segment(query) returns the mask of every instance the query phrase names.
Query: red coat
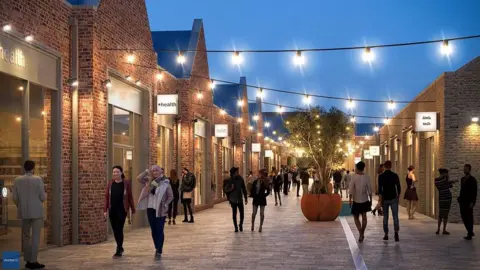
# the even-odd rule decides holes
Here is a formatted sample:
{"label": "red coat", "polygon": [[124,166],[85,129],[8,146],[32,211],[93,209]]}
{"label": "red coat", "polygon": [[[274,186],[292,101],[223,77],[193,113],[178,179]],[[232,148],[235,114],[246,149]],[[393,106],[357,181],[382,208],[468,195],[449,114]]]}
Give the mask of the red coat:
{"label": "red coat", "polygon": [[[129,213],[127,212],[130,208],[132,212],[132,214],[135,214],[135,205],[134,205],[132,192],[131,181],[127,180],[124,180],[124,198],[123,200],[125,212]],[[105,191],[104,208],[104,212],[108,212],[109,207],[110,209],[111,190],[111,186],[114,180],[111,180],[108,184],[106,189]]]}

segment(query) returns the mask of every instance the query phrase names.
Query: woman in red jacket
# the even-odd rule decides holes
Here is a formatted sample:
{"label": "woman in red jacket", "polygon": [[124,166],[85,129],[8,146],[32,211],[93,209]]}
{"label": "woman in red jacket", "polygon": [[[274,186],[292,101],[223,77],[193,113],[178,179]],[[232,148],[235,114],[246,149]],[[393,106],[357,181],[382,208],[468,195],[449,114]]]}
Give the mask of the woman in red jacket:
{"label": "woman in red jacket", "polygon": [[105,195],[104,214],[105,218],[109,217],[111,225],[117,245],[116,253],[112,256],[115,258],[121,257],[124,251],[123,246],[123,238],[124,240],[123,230],[128,211],[131,209],[132,216],[135,212],[135,208],[133,200],[131,184],[130,180],[126,180],[121,166],[113,166],[113,179],[109,182],[105,191]]}

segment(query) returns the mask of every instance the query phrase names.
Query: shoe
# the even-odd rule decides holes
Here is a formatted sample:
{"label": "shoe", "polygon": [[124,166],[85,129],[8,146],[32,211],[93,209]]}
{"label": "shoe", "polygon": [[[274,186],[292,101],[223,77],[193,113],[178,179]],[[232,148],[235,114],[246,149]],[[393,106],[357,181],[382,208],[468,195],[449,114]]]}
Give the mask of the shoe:
{"label": "shoe", "polygon": [[385,234],[384,238],[382,239],[386,241],[390,238],[388,238],[388,234]]}
{"label": "shoe", "polygon": [[277,204],[279,203],[275,203],[275,206],[279,205]]}
{"label": "shoe", "polygon": [[472,240],[473,239],[471,235],[468,235],[463,238],[466,240]]}
{"label": "shoe", "polygon": [[33,263],[27,262],[25,266],[25,268],[30,269],[41,269],[45,268],[45,265],[43,264],[41,264],[37,262]]}
{"label": "shoe", "polygon": [[259,227],[259,231],[261,234],[262,230],[262,226]]}
{"label": "shoe", "polygon": [[437,235],[439,235],[440,231],[438,230],[434,233]]}
{"label": "shoe", "polygon": [[447,231],[443,231],[442,234],[445,235],[449,235],[451,234]]}
{"label": "shoe", "polygon": [[254,230],[254,224],[252,224],[251,229],[252,233]]}
{"label": "shoe", "polygon": [[174,224],[172,225],[176,225],[176,223],[175,218],[172,223]]}
{"label": "shoe", "polygon": [[302,197],[299,195],[297,195],[297,197]]}
{"label": "shoe", "polygon": [[396,242],[399,242],[399,234],[397,233],[396,232],[394,237]]}
{"label": "shoe", "polygon": [[235,229],[235,233],[239,232],[238,228],[236,226]]}
{"label": "shoe", "polygon": [[171,225],[171,220],[168,220],[168,225]]}
{"label": "shoe", "polygon": [[364,241],[364,235],[360,235],[358,242],[361,243]]}
{"label": "shoe", "polygon": [[378,210],[374,209],[371,213],[375,216],[376,216],[376,211]]}
{"label": "shoe", "polygon": [[189,221],[186,219],[185,219],[181,222],[186,223]]}
{"label": "shoe", "polygon": [[154,256],[155,260],[161,260],[161,256],[162,254],[160,252],[156,251]]}
{"label": "shoe", "polygon": [[240,232],[243,232],[243,225],[239,225],[239,228]]}

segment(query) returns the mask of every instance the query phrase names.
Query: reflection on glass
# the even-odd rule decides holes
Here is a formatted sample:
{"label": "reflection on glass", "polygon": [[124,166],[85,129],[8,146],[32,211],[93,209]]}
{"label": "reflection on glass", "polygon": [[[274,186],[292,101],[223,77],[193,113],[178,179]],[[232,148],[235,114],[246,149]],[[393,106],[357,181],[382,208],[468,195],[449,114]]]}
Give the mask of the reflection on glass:
{"label": "reflection on glass", "polygon": [[195,136],[195,164],[194,164],[196,180],[197,180],[195,191],[195,205],[198,205],[204,203],[203,192],[204,194],[203,187],[203,183],[205,156],[205,139],[201,137],[197,136]]}
{"label": "reflection on glass", "polygon": [[114,138],[113,142],[126,145],[133,145],[133,113],[114,107],[113,110],[113,134]]}
{"label": "reflection on glass", "polygon": [[169,175],[172,168],[173,156],[173,134],[172,130],[167,128],[163,126],[157,125],[157,138],[156,142],[157,152],[157,164],[165,169],[165,174]]}

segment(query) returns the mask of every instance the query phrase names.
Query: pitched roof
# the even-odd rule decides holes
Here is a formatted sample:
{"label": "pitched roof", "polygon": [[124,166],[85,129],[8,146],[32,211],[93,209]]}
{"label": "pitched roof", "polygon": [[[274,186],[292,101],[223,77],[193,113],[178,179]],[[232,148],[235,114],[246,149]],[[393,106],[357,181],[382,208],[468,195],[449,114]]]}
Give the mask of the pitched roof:
{"label": "pitched roof", "polygon": [[214,104],[220,108],[224,109],[228,114],[234,117],[241,117],[241,110],[238,106],[238,101],[243,95],[242,91],[242,87],[238,84],[221,84],[215,86],[213,93],[213,98]]}
{"label": "pitched roof", "polygon": [[374,133],[373,128],[378,125],[372,123],[356,123],[355,126],[355,136],[360,136],[371,135]]}
{"label": "pitched roof", "polygon": [[[280,114],[276,112],[263,112],[264,122],[264,123],[268,122],[270,123],[270,127],[268,128],[264,127],[264,132],[265,136],[272,137],[284,136],[289,134],[288,130],[285,125],[283,120],[287,118],[291,115],[289,114],[291,113],[287,112]],[[276,135],[272,135],[274,130],[276,131]]]}
{"label": "pitched roof", "polygon": [[[192,71],[195,56],[195,52],[199,38],[200,32],[203,27],[203,22],[199,19],[195,19],[191,30],[173,31],[152,31],[152,35],[153,47],[157,54],[157,61],[159,65],[177,78],[189,78]],[[187,52],[182,52],[186,59],[184,65],[177,63],[177,57],[180,51],[184,51],[186,50],[194,50]],[[162,50],[174,50],[172,51],[160,51]]]}
{"label": "pitched roof", "polygon": [[98,6],[101,0],[68,0],[66,1],[72,5],[76,5],[91,6]]}

